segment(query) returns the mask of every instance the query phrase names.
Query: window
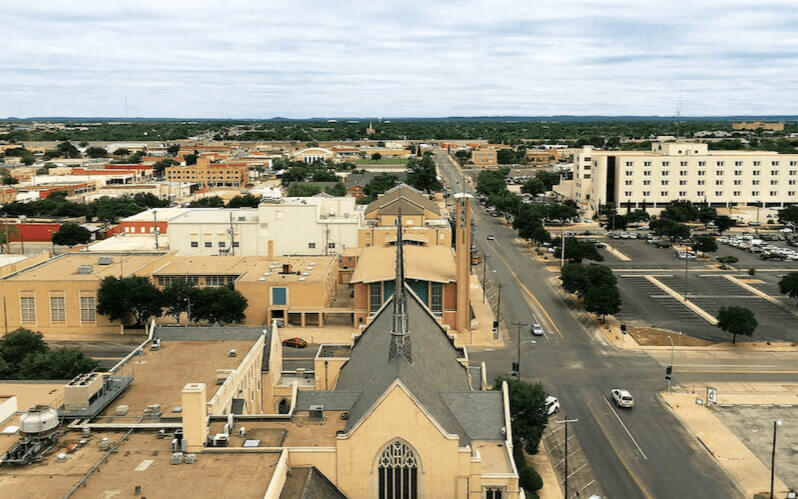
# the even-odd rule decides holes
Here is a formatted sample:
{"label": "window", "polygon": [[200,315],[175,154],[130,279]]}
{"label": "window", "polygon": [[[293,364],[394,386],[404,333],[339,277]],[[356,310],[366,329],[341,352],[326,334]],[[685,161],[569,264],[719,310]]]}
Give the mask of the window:
{"label": "window", "polygon": [[797,191],[788,191],[788,196],[795,196],[796,192]]}
{"label": "window", "polygon": [[65,322],[65,298],[62,296],[50,296],[50,308],[51,322]]}
{"label": "window", "polygon": [[669,181],[667,180],[662,180],[661,183],[661,185],[668,185],[669,183]]}
{"label": "window", "polygon": [[752,183],[752,185],[759,185],[760,181],[758,180],[753,180]]}
{"label": "window", "polygon": [[441,314],[443,309],[442,302],[442,292],[443,288],[441,283],[434,283],[434,282],[430,284],[431,295],[430,293],[430,308],[433,313],[437,314]]}
{"label": "window", "polygon": [[723,196],[723,191],[715,191],[714,195],[718,197]]}
{"label": "window", "polygon": [[233,276],[217,275],[206,275],[205,278],[205,286],[223,286],[234,281],[235,278]]}
{"label": "window", "polygon": [[716,164],[716,166],[724,166],[724,161],[717,161]]}
{"label": "window", "polygon": [[754,170],[753,172],[752,170],[752,175],[755,176],[759,176],[761,172],[758,170]]}
{"label": "window", "polygon": [[698,171],[697,174],[699,176],[703,176],[705,175],[705,171]]}
{"label": "window", "polygon": [[381,283],[371,283],[369,286],[369,312],[374,313],[378,311],[382,304],[382,294]]}
{"label": "window", "polygon": [[789,173],[790,176],[794,176],[798,174],[798,170],[790,170]]}
{"label": "window", "polygon": [[680,166],[688,166],[688,162],[686,161],[681,161],[680,164]]}
{"label": "window", "polygon": [[218,243],[218,247],[223,248],[226,246],[226,242],[224,241],[219,241]]}
{"label": "window", "polygon": [[207,240],[204,244],[205,247],[207,248],[211,248],[212,246],[212,242],[208,241]]}
{"label": "window", "polygon": [[667,171],[662,171],[661,174],[663,176],[668,176],[669,174],[669,172]]}
{"label": "window", "polygon": [[698,166],[702,167],[705,166],[706,166],[706,161],[698,161]]}
{"label": "window", "polygon": [[705,181],[703,180],[698,180],[697,183],[697,185],[704,185],[705,183]]}
{"label": "window", "polygon": [[773,197],[777,195],[777,191],[771,191],[770,190],[769,194],[772,198]]}
{"label": "window", "polygon": [[314,242],[309,242],[308,244],[308,248],[311,249],[315,249],[316,247],[316,243]]}
{"label": "window", "polygon": [[778,185],[778,180],[771,180],[770,183],[770,185]]}
{"label": "window", "polygon": [[81,320],[83,322],[94,322],[96,319],[96,304],[94,296],[80,296]]}
{"label": "window", "polygon": [[21,317],[21,322],[35,322],[36,318],[35,297],[20,297]]}
{"label": "window", "polygon": [[723,180],[716,180],[715,183],[717,185],[723,185]]}
{"label": "window", "polygon": [[733,191],[733,196],[737,197],[740,196],[741,196],[741,191]]}
{"label": "window", "polygon": [[412,449],[402,442],[397,440],[389,444],[381,453],[378,464],[378,499],[414,499],[418,497],[418,484],[417,480],[418,470],[418,461]]}
{"label": "window", "polygon": [[685,180],[680,180],[678,184],[682,186],[687,185],[687,181]]}
{"label": "window", "polygon": [[642,195],[645,197],[650,197],[650,191],[644,191],[643,190]]}
{"label": "window", "polygon": [[629,180],[626,180],[624,184],[628,186],[633,184],[633,181]]}
{"label": "window", "polygon": [[668,195],[668,191],[661,191],[661,193],[660,193],[662,197],[667,197]]}
{"label": "window", "polygon": [[771,170],[770,172],[771,176],[777,176],[779,173],[779,171],[777,170]]}
{"label": "window", "polygon": [[717,176],[722,176],[724,172],[721,170],[717,170],[716,173]]}
{"label": "window", "polygon": [[625,167],[626,166],[630,167],[634,165],[635,164],[631,161],[626,161],[625,163]]}
{"label": "window", "polygon": [[191,241],[190,243],[190,247],[195,248],[197,248],[199,245],[198,241]]}
{"label": "window", "polygon": [[743,162],[741,161],[735,161],[735,166],[743,166]]}
{"label": "window", "polygon": [[238,248],[240,244],[239,241],[234,241],[233,243],[233,247],[236,248]]}
{"label": "window", "polygon": [[328,245],[328,249],[335,249],[336,245],[336,243],[334,242],[329,242]]}
{"label": "window", "polygon": [[651,181],[649,180],[644,180],[643,183],[643,185],[647,185],[646,186],[651,184]]}
{"label": "window", "polygon": [[174,278],[173,276],[158,276],[157,278],[159,287],[165,287],[169,285],[173,282]]}
{"label": "window", "polygon": [[761,164],[761,162],[759,161],[754,161],[753,164],[753,166],[760,166]]}
{"label": "window", "polygon": [[798,161],[790,161],[789,164],[789,166],[796,166],[798,165]]}
{"label": "window", "polygon": [[630,170],[628,170],[625,172],[626,176],[632,176],[633,174],[634,173]]}
{"label": "window", "polygon": [[669,161],[662,161],[662,166],[664,167],[668,167],[669,165]]}
{"label": "window", "polygon": [[682,170],[679,172],[680,176],[687,176],[688,171]]}
{"label": "window", "polygon": [[272,305],[287,305],[287,288],[283,287],[271,287],[272,295]]}
{"label": "window", "polygon": [[625,191],[624,193],[625,197],[631,197],[632,195],[632,191]]}
{"label": "window", "polygon": [[651,172],[649,171],[644,171],[643,174],[645,176],[650,176],[651,174]]}
{"label": "window", "polygon": [[735,170],[734,173],[735,176],[740,176],[742,175],[742,171],[740,170]]}
{"label": "window", "polygon": [[788,180],[788,185],[795,185],[796,183],[796,181],[792,179],[790,180]]}
{"label": "window", "polygon": [[681,197],[685,197],[687,194],[687,192],[685,191],[679,191],[679,196]]}
{"label": "window", "polygon": [[771,161],[771,166],[777,166],[779,165],[779,161]]}
{"label": "window", "polygon": [[485,495],[486,499],[502,499],[502,496],[503,488],[490,487],[485,489]]}
{"label": "window", "polygon": [[698,191],[697,190],[696,195],[700,197],[704,196],[705,192],[703,191]]}
{"label": "window", "polygon": [[647,166],[651,166],[652,162],[650,161],[644,161],[643,165],[649,167]]}
{"label": "window", "polygon": [[759,196],[759,191],[751,191],[751,195],[754,196]]}
{"label": "window", "polygon": [[733,183],[735,185],[741,185],[741,180],[734,180]]}
{"label": "window", "polygon": [[189,284],[193,286],[197,286],[198,284],[198,276],[196,275],[188,275],[184,277],[186,282]]}

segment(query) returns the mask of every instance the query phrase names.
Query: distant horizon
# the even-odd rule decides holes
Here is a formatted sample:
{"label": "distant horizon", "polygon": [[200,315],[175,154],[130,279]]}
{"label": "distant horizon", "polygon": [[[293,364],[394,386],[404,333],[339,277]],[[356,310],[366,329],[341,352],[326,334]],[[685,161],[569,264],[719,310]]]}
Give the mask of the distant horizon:
{"label": "distant horizon", "polygon": [[667,120],[714,121],[750,120],[769,121],[798,121],[798,115],[733,114],[727,115],[634,115],[613,115],[591,114],[580,115],[570,114],[555,114],[553,115],[472,115],[450,116],[383,116],[379,117],[359,116],[339,116],[299,118],[291,117],[250,118],[198,117],[140,116],[132,117],[110,116],[41,116],[21,117],[9,116],[0,120],[5,122],[24,121],[180,121],[224,121],[247,122],[302,121],[334,121],[339,123],[349,121],[380,123],[390,121],[500,121],[520,121],[559,120],[577,121],[582,120],[596,121],[604,119],[611,120],[646,120],[663,121]]}

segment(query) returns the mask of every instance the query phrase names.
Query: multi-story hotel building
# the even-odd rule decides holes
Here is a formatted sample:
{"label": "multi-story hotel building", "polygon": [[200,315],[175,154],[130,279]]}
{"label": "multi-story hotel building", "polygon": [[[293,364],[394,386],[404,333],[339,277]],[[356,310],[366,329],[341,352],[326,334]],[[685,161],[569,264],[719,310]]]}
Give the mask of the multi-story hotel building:
{"label": "multi-story hotel building", "polygon": [[652,151],[599,151],[587,146],[575,155],[574,178],[570,186],[559,187],[558,192],[570,197],[587,209],[595,211],[602,204],[615,203],[617,207],[633,209],[643,208],[655,215],[674,200],[687,200],[697,203],[707,203],[710,207],[759,206],[776,209],[798,203],[798,154],[782,154],[766,151],[709,151],[707,144],[687,142],[658,142],[652,145]]}
{"label": "multi-story hotel building", "polygon": [[248,169],[246,165],[217,164],[211,164],[207,157],[202,157],[197,160],[197,164],[186,166],[176,166],[165,168],[165,174],[166,180],[172,182],[186,182],[195,183],[212,187],[239,187],[247,184],[248,180]]}

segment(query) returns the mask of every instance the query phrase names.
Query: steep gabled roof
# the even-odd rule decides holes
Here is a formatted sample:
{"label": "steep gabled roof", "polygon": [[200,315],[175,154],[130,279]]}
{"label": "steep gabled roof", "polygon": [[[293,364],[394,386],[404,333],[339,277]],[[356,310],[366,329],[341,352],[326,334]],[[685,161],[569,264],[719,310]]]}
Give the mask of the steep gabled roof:
{"label": "steep gabled roof", "polygon": [[466,370],[457,358],[457,352],[452,341],[436,320],[421,303],[416,295],[406,285],[408,328],[413,342],[412,361],[400,356],[391,358],[392,297],[356,341],[350,358],[340,371],[335,390],[346,392],[362,392],[352,406],[346,428],[347,433],[359,423],[395,380],[399,379],[437,423],[449,433],[458,435],[463,443],[470,442],[470,437],[454,415],[443,397],[444,393],[471,392]]}
{"label": "steep gabled roof", "polygon": [[430,211],[440,216],[440,209],[436,203],[411,186],[401,183],[385,192],[385,194],[367,206],[365,212],[366,215],[375,211],[379,210],[381,214],[388,215],[398,214],[399,210],[406,215],[411,215],[421,213],[425,210]]}

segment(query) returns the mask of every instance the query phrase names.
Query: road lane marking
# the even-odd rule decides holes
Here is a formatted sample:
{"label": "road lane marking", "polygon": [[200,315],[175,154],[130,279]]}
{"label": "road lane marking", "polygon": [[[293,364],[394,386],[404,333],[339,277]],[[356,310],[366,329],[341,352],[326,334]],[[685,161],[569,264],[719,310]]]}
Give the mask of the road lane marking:
{"label": "road lane marking", "polygon": [[683,373],[721,374],[798,374],[798,370],[750,370],[728,369],[718,369],[714,370],[710,369],[674,369],[674,372]]}
{"label": "road lane marking", "polygon": [[505,265],[512,276],[517,281],[519,285],[525,292],[537,305],[541,310],[546,317],[552,327],[559,336],[564,337],[556,325],[551,317],[540,302],[522,282],[505,259],[497,252],[494,252],[494,255],[498,257]]}
{"label": "road lane marking", "polygon": [[607,431],[589,403],[584,404],[598,426],[605,439],[610,445],[611,448],[626,471],[633,480],[644,496],[649,499],[653,499],[653,495],[647,490],[640,479],[632,470],[628,464],[623,458],[621,454],[610,437]]}
{"label": "road lane marking", "polygon": [[777,368],[781,366],[777,365],[747,365],[725,364],[673,364],[674,368],[677,367],[704,368],[720,368],[724,367],[729,368]]}
{"label": "road lane marking", "polygon": [[644,460],[647,460],[647,457],[641,448],[636,440],[623,422],[619,415],[612,406],[612,404],[608,401],[606,397],[602,397],[620,424],[634,444],[642,456]]}

